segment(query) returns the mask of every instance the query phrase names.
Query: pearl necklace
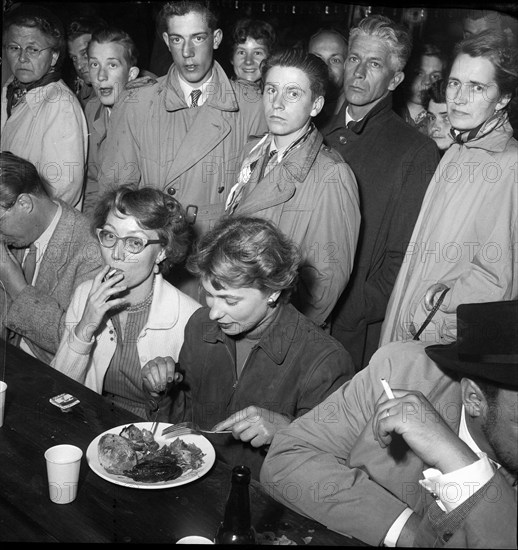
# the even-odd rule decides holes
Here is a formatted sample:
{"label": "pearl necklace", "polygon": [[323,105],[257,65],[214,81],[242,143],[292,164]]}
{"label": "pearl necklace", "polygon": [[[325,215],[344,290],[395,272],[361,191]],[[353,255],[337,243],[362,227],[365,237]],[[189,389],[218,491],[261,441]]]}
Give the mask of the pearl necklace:
{"label": "pearl necklace", "polygon": [[129,306],[124,310],[129,313],[138,312],[148,308],[152,301],[153,297],[155,281],[153,279],[153,285],[151,290],[147,297],[142,301],[136,304]]}

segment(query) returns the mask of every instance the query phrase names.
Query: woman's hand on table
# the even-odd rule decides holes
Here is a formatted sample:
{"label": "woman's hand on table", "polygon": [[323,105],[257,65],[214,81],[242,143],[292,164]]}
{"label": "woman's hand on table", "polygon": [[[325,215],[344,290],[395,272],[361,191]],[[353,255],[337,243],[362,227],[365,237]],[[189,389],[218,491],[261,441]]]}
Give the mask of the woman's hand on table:
{"label": "woman's hand on table", "polygon": [[124,276],[122,272],[116,273],[111,277],[106,280],[103,280],[112,268],[108,264],[95,277],[88,297],[82,317],[75,329],[76,336],[80,339],[86,342],[90,341],[100,325],[106,313],[113,308],[125,305],[127,300],[124,298],[117,298],[116,295],[126,290],[127,286],[122,283]]}
{"label": "woman's hand on table", "polygon": [[175,371],[176,365],[172,357],[157,357],[147,362],[142,369],[143,386],[145,390],[155,397],[164,392],[174,383],[178,383],[182,381],[183,377],[181,373]]}
{"label": "woman's hand on table", "polygon": [[290,424],[291,420],[284,415],[267,409],[255,406],[250,406],[233,414],[225,420],[217,424],[212,429],[216,431],[231,429],[234,438],[245,442],[249,442],[253,447],[259,447],[270,444],[276,432],[280,429]]}

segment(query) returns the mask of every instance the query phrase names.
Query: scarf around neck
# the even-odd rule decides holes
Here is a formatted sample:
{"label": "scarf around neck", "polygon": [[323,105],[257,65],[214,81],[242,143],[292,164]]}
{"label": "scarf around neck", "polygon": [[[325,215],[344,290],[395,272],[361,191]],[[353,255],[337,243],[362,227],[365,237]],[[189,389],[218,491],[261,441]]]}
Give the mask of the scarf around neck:
{"label": "scarf around neck", "polygon": [[507,112],[504,110],[499,110],[494,113],[484,122],[475,128],[468,130],[461,131],[451,127],[450,130],[450,135],[456,144],[462,144],[480,139],[490,133],[497,128],[504,125],[508,118]]}
{"label": "scarf around neck", "polygon": [[12,82],[7,87],[6,95],[7,101],[7,117],[11,116],[12,109],[16,107],[21,101],[28,91],[36,88],[45,86],[53,82],[57,82],[61,77],[60,71],[56,70],[52,67],[43,77],[36,81],[27,84],[20,82],[15,76]]}

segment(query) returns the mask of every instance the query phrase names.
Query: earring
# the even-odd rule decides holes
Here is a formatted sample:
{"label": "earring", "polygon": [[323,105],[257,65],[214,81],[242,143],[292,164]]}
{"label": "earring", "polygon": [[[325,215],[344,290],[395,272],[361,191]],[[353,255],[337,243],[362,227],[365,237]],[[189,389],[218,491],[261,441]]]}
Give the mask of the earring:
{"label": "earring", "polygon": [[159,263],[160,263],[157,258],[154,266],[153,267],[153,272],[156,274],[158,274],[160,270],[159,267]]}
{"label": "earring", "polygon": [[274,308],[276,305],[276,301],[273,297],[269,297],[267,300],[267,305],[272,308]]}

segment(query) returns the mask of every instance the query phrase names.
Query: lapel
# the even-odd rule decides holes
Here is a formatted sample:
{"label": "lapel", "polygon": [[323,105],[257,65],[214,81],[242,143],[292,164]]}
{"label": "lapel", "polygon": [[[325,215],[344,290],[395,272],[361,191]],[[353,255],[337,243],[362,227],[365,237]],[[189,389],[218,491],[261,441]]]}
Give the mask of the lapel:
{"label": "lapel", "polygon": [[[223,113],[240,111],[235,93],[230,81],[219,64],[214,61],[213,72],[213,85],[205,103],[200,107],[195,109],[195,117],[184,138],[176,156],[169,165],[166,176],[166,187],[188,170],[205,158],[210,152],[219,145],[231,131],[231,127]],[[173,64],[168,74],[164,91],[164,106],[166,111],[172,112],[189,109],[186,103],[179,82],[177,72]]]}
{"label": "lapel", "polygon": [[166,187],[188,170],[194,166],[207,156],[229,133],[231,129],[229,124],[223,117],[220,111],[210,107],[206,104],[196,109],[196,116],[183,141],[174,159],[169,165],[166,177]]}
{"label": "lapel", "polygon": [[304,182],[317,156],[323,141],[322,135],[315,129],[305,143],[277,165],[264,177],[258,181],[264,159],[260,159],[253,171],[244,191],[243,199],[237,207],[235,212],[243,215],[249,215],[284,203],[291,199],[296,192],[297,186]]}
{"label": "lapel", "polygon": [[61,270],[65,267],[70,256],[69,250],[73,243],[71,241],[72,230],[74,225],[74,217],[66,204],[60,201],[62,208],[62,213],[57,225],[50,239],[42,259],[38,276],[35,282],[35,287],[43,290],[47,293],[52,293],[58,284]]}
{"label": "lapel", "polygon": [[106,137],[107,131],[108,114],[105,109],[106,109],[102,103],[99,103],[99,107],[95,113],[94,120],[92,125],[96,132],[99,137],[97,147],[99,147]]}

